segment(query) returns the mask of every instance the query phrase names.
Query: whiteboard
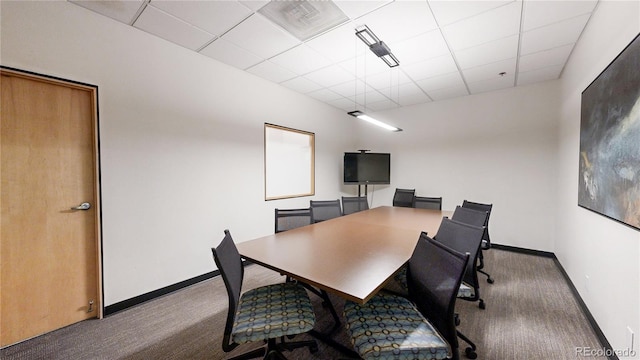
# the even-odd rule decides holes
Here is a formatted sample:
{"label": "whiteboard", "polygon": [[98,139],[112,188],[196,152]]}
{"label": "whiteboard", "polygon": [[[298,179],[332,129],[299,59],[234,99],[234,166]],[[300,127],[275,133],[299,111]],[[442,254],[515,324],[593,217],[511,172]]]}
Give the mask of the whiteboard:
{"label": "whiteboard", "polygon": [[264,132],[265,136],[264,149],[265,191],[265,200],[271,200],[296,197],[311,196],[315,194],[315,170],[314,157],[315,137],[314,133],[293,129],[271,124],[265,123]]}

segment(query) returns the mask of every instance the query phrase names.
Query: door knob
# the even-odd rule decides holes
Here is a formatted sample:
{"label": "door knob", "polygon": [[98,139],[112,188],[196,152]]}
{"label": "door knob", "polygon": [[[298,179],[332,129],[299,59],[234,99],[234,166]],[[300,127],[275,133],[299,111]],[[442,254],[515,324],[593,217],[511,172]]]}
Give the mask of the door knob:
{"label": "door knob", "polygon": [[91,204],[87,202],[83,202],[83,203],[75,207],[71,207],[71,210],[89,210],[91,208]]}

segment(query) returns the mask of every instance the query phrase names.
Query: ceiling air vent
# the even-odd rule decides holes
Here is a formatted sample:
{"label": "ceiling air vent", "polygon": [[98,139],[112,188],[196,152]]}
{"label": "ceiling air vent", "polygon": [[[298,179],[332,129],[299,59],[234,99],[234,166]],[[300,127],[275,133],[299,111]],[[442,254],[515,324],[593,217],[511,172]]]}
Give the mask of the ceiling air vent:
{"label": "ceiling air vent", "polygon": [[261,8],[258,12],[283,28],[297,38],[302,41],[309,39],[349,20],[347,16],[331,1],[312,1],[301,0],[297,1],[272,1]]}

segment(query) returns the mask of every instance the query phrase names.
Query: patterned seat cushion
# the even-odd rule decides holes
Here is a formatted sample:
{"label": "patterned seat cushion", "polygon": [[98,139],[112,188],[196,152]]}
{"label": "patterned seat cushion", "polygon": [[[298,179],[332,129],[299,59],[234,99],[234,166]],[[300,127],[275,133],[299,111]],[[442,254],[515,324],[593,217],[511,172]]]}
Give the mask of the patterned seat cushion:
{"label": "patterned seat cushion", "polygon": [[[406,277],[406,267],[402,267],[394,276],[394,280],[404,291],[408,291],[408,287]],[[474,292],[473,288],[466,284],[462,282],[456,297],[460,298],[470,298],[474,296]]]}
{"label": "patterned seat cushion", "polygon": [[261,287],[248,291],[241,296],[232,331],[232,340],[237,343],[247,343],[272,338],[303,333],[312,329],[315,323],[315,315],[309,298],[304,288],[296,283],[288,282]]}
{"label": "patterned seat cushion", "polygon": [[443,359],[451,357],[451,349],[449,345],[429,322],[425,319],[412,302],[407,299],[397,295],[384,293],[379,293],[365,304],[361,305],[348,301],[346,302],[344,312],[347,328],[350,333],[353,346],[363,359],[392,359],[396,360],[405,359],[409,360],[418,359]]}

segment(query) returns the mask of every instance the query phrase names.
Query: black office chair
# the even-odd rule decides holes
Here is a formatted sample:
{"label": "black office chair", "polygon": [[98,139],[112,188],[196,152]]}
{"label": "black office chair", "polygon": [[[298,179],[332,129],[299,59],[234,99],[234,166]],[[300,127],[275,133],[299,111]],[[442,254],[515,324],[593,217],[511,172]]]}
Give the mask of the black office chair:
{"label": "black office chair", "polygon": [[[469,301],[478,301],[480,309],[485,309],[485,305],[484,301],[480,296],[480,292],[479,283],[477,275],[476,263],[484,232],[484,227],[479,227],[470,225],[446,218],[443,218],[434,239],[459,252],[469,253],[469,261],[463,279],[462,289],[466,284],[470,289],[469,293],[457,296],[461,299]],[[458,336],[470,345],[465,350],[467,357],[473,359],[477,357],[476,350],[476,345],[462,333],[458,331]]]}
{"label": "black office chair", "polygon": [[442,208],[442,197],[424,197],[416,196],[415,198],[415,202],[414,207],[417,208],[428,209],[441,210]]}
{"label": "black office chair", "polygon": [[393,199],[393,206],[404,207],[414,207],[415,203],[415,189],[404,189],[396,188]]}
{"label": "black office chair", "polygon": [[[219,246],[212,249],[214,259],[222,277],[229,297],[229,308],[224,333],[222,347],[225,352],[230,352],[240,344],[252,342],[266,343],[266,347],[262,347],[235,357],[231,360],[250,359],[264,355],[264,360],[273,357],[285,359],[282,352],[302,347],[308,347],[312,354],[318,350],[316,341],[285,342],[283,338],[307,332],[313,329],[315,322],[315,317],[310,299],[302,286],[294,282],[288,282],[264,286],[250,290],[241,295],[244,270],[240,256],[229,231],[225,229],[225,236]],[[281,342],[276,342],[279,337]]]}
{"label": "black office chair", "polygon": [[347,215],[353,213],[369,209],[367,197],[346,197],[342,196],[342,203],[343,215]]}
{"label": "black office chair", "polygon": [[[485,223],[486,231],[483,237],[482,247],[482,251],[491,249],[491,242],[489,234],[489,220],[491,213],[492,208],[492,204],[486,204],[468,201],[464,199],[462,207],[482,211],[489,212]],[[484,259],[483,252],[481,251],[479,255],[479,263],[477,266],[478,271],[487,277],[487,282],[493,285],[494,280],[489,273],[483,270],[484,266]]]}
{"label": "black office chair", "polygon": [[292,209],[281,209],[275,208],[275,233],[277,233],[295,228],[300,227],[311,224],[311,212],[310,208]]}
{"label": "black office chair", "polygon": [[379,358],[384,359],[438,359],[451,358],[455,360],[460,359],[456,327],[455,308],[456,296],[469,261],[469,254],[462,254],[429,237],[422,232],[407,266],[407,277],[409,294],[408,298],[384,292],[379,293],[363,305],[347,301],[345,305],[344,312],[352,344],[363,359]]}
{"label": "black office chair", "polygon": [[310,200],[311,218],[312,223],[316,223],[338,217],[342,215],[342,211],[339,198],[336,200],[328,200],[318,201]]}

